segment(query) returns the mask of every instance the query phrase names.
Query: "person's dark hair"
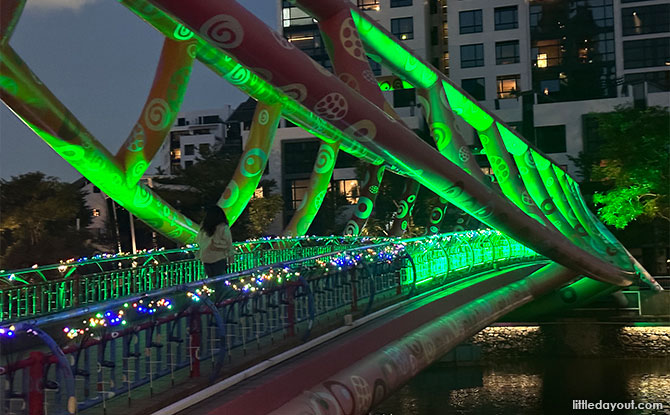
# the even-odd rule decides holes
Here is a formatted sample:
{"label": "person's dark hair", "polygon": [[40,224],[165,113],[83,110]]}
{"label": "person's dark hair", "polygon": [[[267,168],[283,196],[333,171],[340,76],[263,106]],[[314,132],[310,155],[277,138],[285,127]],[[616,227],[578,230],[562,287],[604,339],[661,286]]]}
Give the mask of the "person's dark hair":
{"label": "person's dark hair", "polygon": [[214,233],[217,226],[222,223],[228,225],[229,223],[226,216],[224,212],[220,207],[216,206],[211,206],[206,209],[206,214],[201,226],[204,231],[211,237]]}

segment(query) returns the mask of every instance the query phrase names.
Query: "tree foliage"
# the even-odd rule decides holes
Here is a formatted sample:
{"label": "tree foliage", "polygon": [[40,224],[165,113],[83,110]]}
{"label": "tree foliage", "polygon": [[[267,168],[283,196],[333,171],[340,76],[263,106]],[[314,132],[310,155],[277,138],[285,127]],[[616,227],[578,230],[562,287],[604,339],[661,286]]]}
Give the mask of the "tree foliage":
{"label": "tree foliage", "polygon": [[[13,177],[9,180],[0,180],[0,231],[2,235],[0,249],[2,268],[17,268],[40,264],[54,263],[64,259],[86,255],[93,250],[87,244],[88,234],[85,230],[91,219],[91,211],[86,207],[84,195],[76,185],[61,182],[53,177],[46,176],[41,172],[33,172]],[[77,228],[77,219],[79,219],[79,232]]]}
{"label": "tree foliage", "polygon": [[[234,173],[240,158],[240,154],[233,155],[220,151],[202,150],[196,163],[184,169],[179,170],[173,177],[157,179],[153,180],[161,185],[155,188],[156,192],[188,217],[197,222],[202,220],[206,207],[215,204],[223,193]],[[232,235],[235,240],[241,240],[261,236],[265,230],[281,209],[282,205],[281,195],[271,195],[271,188],[277,184],[270,181],[262,181],[265,197],[252,199],[246,209],[231,228]]]}
{"label": "tree foliage", "polygon": [[599,208],[598,213],[603,222],[621,230],[636,219],[647,221],[659,218],[670,221],[669,179],[670,129],[670,114],[666,108],[652,107],[641,109],[630,107],[617,107],[616,111],[609,113],[593,114],[597,121],[598,128],[597,133],[602,144],[593,152],[589,154],[582,153],[575,161],[586,179],[600,183],[601,190],[595,193],[593,200]]}

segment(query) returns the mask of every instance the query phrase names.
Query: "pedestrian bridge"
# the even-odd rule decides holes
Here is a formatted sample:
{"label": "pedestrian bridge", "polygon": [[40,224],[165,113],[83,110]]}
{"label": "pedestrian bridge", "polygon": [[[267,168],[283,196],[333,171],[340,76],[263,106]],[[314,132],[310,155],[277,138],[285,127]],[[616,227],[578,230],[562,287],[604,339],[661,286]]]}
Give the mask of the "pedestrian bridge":
{"label": "pedestrian bridge", "polygon": [[[640,283],[660,289],[657,283],[588,209],[575,180],[550,158],[347,0],[293,0],[286,3],[318,22],[333,68],[325,69],[233,0],[122,0],[118,2],[165,36],[153,84],[138,120],[115,154],[100,143],[48,88],[12,48],[10,38],[23,10],[24,0],[3,0],[0,4],[0,98],[34,133],[99,189],[153,229],[183,245],[193,243],[199,227],[140,181],[175,121],[195,60],[258,101],[248,138],[238,168],[217,203],[233,224],[248,204],[260,182],[279,121],[283,117],[322,140],[304,199],[283,231],[284,238],[243,242],[229,273],[205,281],[190,248],[124,257],[111,256],[1,274],[8,285],[0,295],[2,378],[0,413],[129,412],[160,398],[155,410],[189,394],[189,403],[219,391],[192,379],[239,379],[278,363],[276,370],[295,376],[260,379],[255,387],[238,382],[239,393],[227,400],[205,403],[214,414],[226,408],[227,413],[364,413],[392,390],[463,339],[512,310],[530,318],[584,302],[623,286]],[[340,149],[367,163],[357,206],[341,237],[305,237],[324,199]],[[403,176],[406,184],[387,238],[362,238],[386,172]],[[415,88],[429,132],[410,130],[385,100],[381,90]],[[432,211],[427,236],[404,240],[420,187],[440,197]],[[478,219],[486,230],[439,234],[447,203]],[[464,139],[476,132],[493,174],[484,175]],[[288,360],[303,341],[314,346],[312,360]],[[393,76],[375,78],[367,58],[383,65]],[[312,344],[328,332],[342,336]],[[261,398],[249,391],[269,391]]]}
{"label": "pedestrian bridge", "polygon": [[[547,259],[496,230],[480,230],[415,238],[327,237],[270,238],[236,244],[237,254],[227,274],[207,280],[192,247],[148,252],[138,255],[110,255],[0,274],[4,286],[0,291],[2,354],[0,376],[6,387],[0,391],[6,413],[99,413],[109,406],[109,414],[124,410],[142,414],[191,395],[190,405],[210,396],[227,397],[220,405],[232,413],[296,413],[317,396],[332,403],[341,401],[345,389],[357,397],[357,381],[374,389],[374,403],[463,340],[510,311],[553,291],[537,303],[545,314],[582,303],[616,287],[585,278],[574,281],[574,275],[557,270]],[[267,390],[284,391],[281,398],[255,399],[253,394],[222,395],[218,380],[229,386],[245,371],[256,373],[287,361],[296,366],[280,373],[288,377]],[[356,413],[369,409],[373,398],[360,400]],[[342,389],[322,389],[335,381]],[[530,308],[527,315],[529,321],[539,315]],[[387,359],[387,365],[379,366],[378,359]],[[194,395],[193,384],[202,392]]]}

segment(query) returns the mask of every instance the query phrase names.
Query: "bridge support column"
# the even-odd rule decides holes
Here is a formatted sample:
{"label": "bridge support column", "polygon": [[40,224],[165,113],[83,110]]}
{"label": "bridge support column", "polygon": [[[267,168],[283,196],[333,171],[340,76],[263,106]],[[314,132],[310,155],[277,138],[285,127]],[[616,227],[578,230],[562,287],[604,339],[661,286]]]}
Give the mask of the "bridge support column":
{"label": "bridge support column", "polygon": [[30,353],[31,364],[29,370],[29,377],[28,406],[28,415],[42,415],[44,412],[44,387],[43,383],[44,375],[44,366],[46,361],[44,353],[37,351],[35,351]]}
{"label": "bridge support column", "polygon": [[200,377],[200,362],[199,355],[200,353],[202,324],[200,314],[197,307],[193,307],[190,316],[189,328],[190,340],[189,352],[191,361],[190,370],[190,378]]}

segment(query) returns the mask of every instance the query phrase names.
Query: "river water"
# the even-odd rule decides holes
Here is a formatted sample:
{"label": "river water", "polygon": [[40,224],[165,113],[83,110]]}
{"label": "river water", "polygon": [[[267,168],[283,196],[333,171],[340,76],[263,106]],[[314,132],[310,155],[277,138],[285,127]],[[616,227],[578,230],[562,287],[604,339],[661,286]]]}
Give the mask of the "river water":
{"label": "river water", "polygon": [[[443,414],[474,415],[548,415],[580,414],[653,415],[670,414],[670,350],[668,358],[631,359],[599,358],[535,358],[475,363],[471,365],[457,367],[439,363],[421,373],[373,411],[371,415],[439,415]],[[630,402],[643,403],[664,402],[663,410],[573,410],[573,400],[587,400],[591,402]]]}

